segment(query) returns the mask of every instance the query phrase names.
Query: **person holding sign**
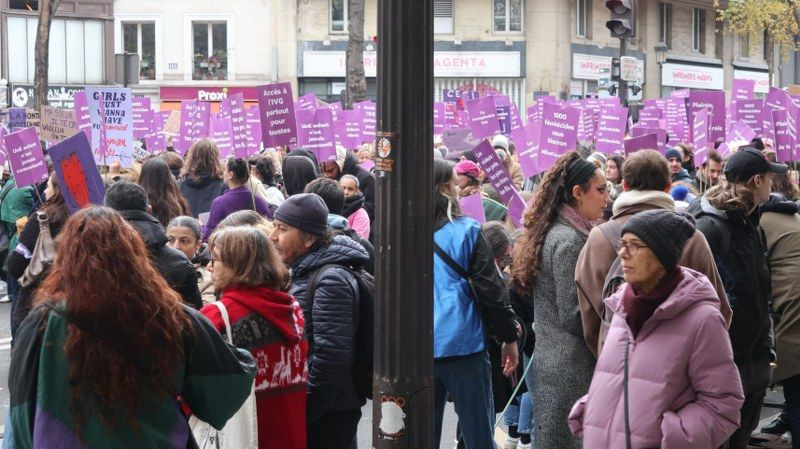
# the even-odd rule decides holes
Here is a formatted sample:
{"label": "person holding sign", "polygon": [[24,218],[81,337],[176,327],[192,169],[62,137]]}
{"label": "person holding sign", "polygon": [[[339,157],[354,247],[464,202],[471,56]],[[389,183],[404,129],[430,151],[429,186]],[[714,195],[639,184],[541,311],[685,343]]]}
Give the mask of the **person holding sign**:
{"label": "person holding sign", "polygon": [[536,425],[535,440],[538,448],[581,449],[581,441],[572,435],[565,424],[572,405],[588,391],[596,359],[584,342],[575,278],[575,269],[579,254],[592,228],[592,222],[601,218],[609,200],[607,182],[603,171],[581,157],[579,153],[572,151],[560,157],[545,175],[533,203],[524,216],[524,234],[515,246],[513,264],[513,280],[520,290],[532,291],[536,314],[536,341],[533,356],[533,369],[536,386],[534,413]]}
{"label": "person holding sign", "polygon": [[215,199],[212,204],[208,221],[204,227],[203,237],[206,242],[220,222],[229,215],[240,210],[254,210],[263,216],[272,219],[272,213],[266,201],[249,190],[246,186],[250,176],[250,171],[246,161],[242,158],[230,157],[227,162],[224,177],[229,190],[221,196]]}

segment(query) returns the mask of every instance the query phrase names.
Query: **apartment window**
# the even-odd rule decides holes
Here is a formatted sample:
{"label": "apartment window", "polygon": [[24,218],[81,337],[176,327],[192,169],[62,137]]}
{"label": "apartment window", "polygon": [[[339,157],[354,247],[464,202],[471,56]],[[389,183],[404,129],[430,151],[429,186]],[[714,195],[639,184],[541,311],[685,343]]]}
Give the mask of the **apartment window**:
{"label": "apartment window", "polygon": [[693,44],[693,51],[705,53],[706,16],[706,10],[698,8],[693,8],[693,36],[692,40]]}
{"label": "apartment window", "polygon": [[672,7],[672,5],[661,1],[659,11],[659,41],[664,43],[671,48]]}
{"label": "apartment window", "polygon": [[33,11],[38,10],[38,0],[9,0],[9,9],[26,10]]}
{"label": "apartment window", "polygon": [[576,0],[576,12],[577,24],[576,28],[578,37],[587,37],[586,27],[587,27],[587,19],[586,15],[587,1],[585,0]]}
{"label": "apartment window", "polygon": [[155,23],[151,22],[147,23],[136,23],[126,22],[122,24],[123,38],[123,48],[125,53],[137,53],[140,57],[140,79],[150,80],[154,80],[156,71],[155,48]]}
{"label": "apartment window", "polygon": [[762,44],[763,57],[764,61],[765,61],[769,63],[772,61],[768,61],[769,57],[769,47],[770,43],[769,38],[770,40],[767,30],[764,30],[762,37]]}
{"label": "apartment window", "polygon": [[453,25],[453,0],[434,0],[434,34],[451,34],[454,32]]}
{"label": "apartment window", "polygon": [[522,27],[523,14],[522,7],[522,0],[493,0],[493,18],[494,24],[493,28],[495,32],[522,32]]}
{"label": "apartment window", "polygon": [[[102,22],[95,20],[73,20],[53,19],[51,26],[49,49],[49,81],[54,84],[102,84],[104,80],[104,40]],[[7,17],[8,47],[8,59],[9,81],[19,83],[32,83],[34,79],[34,60],[36,32],[38,17]]]}
{"label": "apartment window", "polygon": [[223,22],[192,22],[194,59],[193,76],[193,80],[223,80],[227,79],[228,52],[227,37],[227,23]]}
{"label": "apartment window", "polygon": [[330,16],[331,30],[332,33],[346,33],[348,30],[348,0],[331,0]]}
{"label": "apartment window", "polygon": [[749,58],[750,54],[750,38],[749,33],[742,33],[738,35],[739,45],[739,56],[743,58]]}

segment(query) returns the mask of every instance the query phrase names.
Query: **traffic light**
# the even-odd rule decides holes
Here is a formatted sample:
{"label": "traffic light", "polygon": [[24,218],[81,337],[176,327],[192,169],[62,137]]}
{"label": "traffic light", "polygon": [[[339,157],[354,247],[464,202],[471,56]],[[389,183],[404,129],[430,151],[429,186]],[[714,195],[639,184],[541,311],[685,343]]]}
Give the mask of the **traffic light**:
{"label": "traffic light", "polygon": [[635,0],[610,0],[605,2],[607,7],[611,13],[611,19],[606,22],[606,26],[611,32],[612,37],[621,38],[635,36]]}

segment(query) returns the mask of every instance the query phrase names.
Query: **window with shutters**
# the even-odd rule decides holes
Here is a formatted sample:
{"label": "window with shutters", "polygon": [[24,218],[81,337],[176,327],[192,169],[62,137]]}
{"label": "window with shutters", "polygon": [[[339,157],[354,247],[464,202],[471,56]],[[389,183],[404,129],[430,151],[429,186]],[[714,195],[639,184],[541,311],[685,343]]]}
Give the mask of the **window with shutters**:
{"label": "window with shutters", "polygon": [[453,0],[434,0],[434,34],[453,34],[454,30],[453,9]]}
{"label": "window with shutters", "polygon": [[659,41],[665,43],[668,48],[671,48],[671,40],[672,34],[671,30],[672,24],[672,5],[661,1],[659,11]]}
{"label": "window with shutters", "polygon": [[703,53],[705,53],[706,15],[706,11],[704,9],[694,8],[693,13],[693,51]]}

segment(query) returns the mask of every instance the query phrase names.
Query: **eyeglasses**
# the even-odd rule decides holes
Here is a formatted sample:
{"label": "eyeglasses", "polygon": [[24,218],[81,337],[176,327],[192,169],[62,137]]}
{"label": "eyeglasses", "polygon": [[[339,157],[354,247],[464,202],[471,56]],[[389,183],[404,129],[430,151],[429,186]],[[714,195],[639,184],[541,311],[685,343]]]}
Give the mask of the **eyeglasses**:
{"label": "eyeglasses", "polygon": [[618,243],[620,253],[624,248],[631,257],[636,256],[642,248],[648,248],[648,245],[641,244],[633,242],[628,242],[621,239]]}

